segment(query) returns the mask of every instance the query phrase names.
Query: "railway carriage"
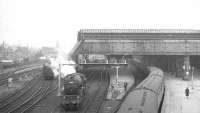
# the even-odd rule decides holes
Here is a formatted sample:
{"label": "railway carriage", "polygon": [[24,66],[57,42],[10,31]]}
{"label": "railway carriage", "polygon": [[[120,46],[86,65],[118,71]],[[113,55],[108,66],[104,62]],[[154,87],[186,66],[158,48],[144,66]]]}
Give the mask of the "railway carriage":
{"label": "railway carriage", "polygon": [[130,92],[122,104],[118,111],[118,113],[159,113],[161,109],[162,103],[164,96],[164,88],[163,73],[161,70],[154,68],[155,69],[151,69],[151,71],[147,78],[138,85],[134,90]]}

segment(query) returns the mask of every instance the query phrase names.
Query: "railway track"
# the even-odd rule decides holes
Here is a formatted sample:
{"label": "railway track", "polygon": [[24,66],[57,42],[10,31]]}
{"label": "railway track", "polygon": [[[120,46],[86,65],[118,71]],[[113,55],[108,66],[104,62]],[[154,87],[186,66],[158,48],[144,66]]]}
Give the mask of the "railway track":
{"label": "railway track", "polygon": [[18,68],[13,68],[6,70],[5,71],[0,73],[0,77],[1,76],[4,75],[2,76],[9,74],[10,72],[14,72],[22,70],[28,68],[37,66],[41,66],[41,63],[37,64],[34,64],[21,66],[18,66]]}
{"label": "railway track", "polygon": [[[103,71],[99,73],[99,72],[95,70],[90,72],[87,77],[88,83],[93,82],[98,82],[98,88],[96,92],[95,92],[84,100],[83,105],[80,109],[81,110],[76,111],[72,111],[58,112],[56,113],[116,113],[117,111],[121,106],[121,105],[125,98],[131,90],[132,91],[135,87],[135,85],[132,86],[121,100],[119,100],[111,102],[111,104],[113,103],[115,104],[111,106],[113,107],[103,106],[104,101],[105,102],[106,102],[105,98],[107,90],[109,90],[106,88],[108,88],[110,80],[108,72],[104,71]],[[100,78],[98,78],[99,76],[100,74]]]}
{"label": "railway track", "polygon": [[31,87],[26,88],[26,90],[20,91],[20,93],[15,96],[10,96],[10,97],[9,101],[4,101],[4,103],[0,108],[0,112],[4,113],[25,113],[29,111],[32,107],[44,98],[49,94],[56,90],[56,88],[52,88],[51,85],[51,81],[43,81],[41,78],[40,80],[41,76]]}
{"label": "railway track", "polygon": [[39,78],[32,81],[27,85],[28,87],[25,86],[25,87],[18,91],[14,94],[11,95],[7,97],[6,101],[1,101],[0,113],[1,112],[9,112],[6,110],[13,109],[13,107],[19,104],[20,103],[21,103],[32,94],[36,91],[37,91],[38,88],[36,88],[41,86],[41,80],[40,78],[42,77],[39,77]]}
{"label": "railway track", "polygon": [[101,72],[97,75],[100,75],[98,89],[90,100],[87,101],[87,103],[88,103],[80,113],[98,113],[101,106],[105,98],[108,88],[110,80],[108,72],[104,71]]}
{"label": "railway track", "polygon": [[[64,110],[61,106],[56,108],[55,110],[50,113],[98,113],[99,109],[103,102],[105,98],[105,96],[107,92],[107,90],[110,80],[108,72],[104,71],[96,70],[89,71],[84,73],[86,76],[87,80],[87,84],[89,87],[88,91],[89,90],[91,90],[87,93],[89,93],[84,100],[81,106],[78,110],[70,110],[72,109]],[[93,87],[94,84],[96,88]],[[89,86],[93,85],[92,86],[92,87]],[[92,90],[90,89],[91,87],[92,89]]]}
{"label": "railway track", "polygon": [[25,70],[28,68],[22,68],[21,70],[17,70],[13,72],[9,72],[4,74],[1,74],[0,79],[0,86],[4,85],[8,83],[8,78],[13,78],[14,80],[19,78],[19,76],[24,75],[24,74],[29,75],[38,71],[39,69],[40,68],[35,68],[31,69],[31,67],[28,67],[29,70]]}
{"label": "railway track", "polygon": [[29,113],[27,112],[30,111],[32,108],[33,107],[43,99],[47,97],[45,96],[47,96],[52,93],[58,88],[56,87],[52,89],[49,89],[49,91],[46,91],[43,95],[39,96],[41,97],[39,98],[28,107],[25,109],[24,109],[22,113],[27,113],[25,112]]}
{"label": "railway track", "polygon": [[7,102],[12,100],[12,98],[16,98],[19,97],[30,90],[32,90],[30,89],[34,87],[33,86],[39,82],[39,79],[41,79],[41,76],[38,75],[41,75],[41,72],[37,72],[35,76],[36,76],[34,79],[29,82],[27,82],[22,86],[25,86],[13,93],[11,93],[3,98],[0,99],[0,109],[4,107],[2,106],[5,106]]}
{"label": "railway track", "polygon": [[90,71],[92,72],[87,72],[87,74],[85,74],[88,82],[91,82],[95,80],[96,78],[95,73],[96,75],[96,71]]}
{"label": "railway track", "polygon": [[[104,92],[99,90],[98,91],[98,92],[95,92],[101,96],[96,95],[95,100],[94,99],[91,107],[90,105],[91,109],[90,107],[91,110],[82,111],[81,113],[116,113],[117,111],[120,107],[125,98],[128,94],[127,92],[125,95],[122,99],[123,100],[111,101],[110,102],[112,107],[104,106],[103,103],[107,101],[105,100],[104,102],[105,96],[106,95],[102,93],[98,93],[100,92]],[[111,80],[109,80],[109,76],[107,76],[108,78],[104,77],[103,84],[107,84],[107,86],[105,85],[101,87],[103,87],[108,88],[109,82]],[[135,86],[134,85],[127,91],[129,92],[134,89]],[[104,97],[102,96],[103,94],[104,96]],[[106,90],[108,90],[107,88]],[[107,73],[108,75],[108,72]],[[92,107],[93,106],[95,107]]]}
{"label": "railway track", "polygon": [[17,113],[15,112],[20,113],[28,113],[34,105],[35,105],[40,101],[43,99],[49,94],[56,90],[56,88],[52,89],[51,90],[51,86],[50,83],[52,82],[47,82],[49,83],[45,83],[45,85],[40,88],[42,89],[32,95],[29,99],[28,99],[21,104],[15,109],[8,113]]}

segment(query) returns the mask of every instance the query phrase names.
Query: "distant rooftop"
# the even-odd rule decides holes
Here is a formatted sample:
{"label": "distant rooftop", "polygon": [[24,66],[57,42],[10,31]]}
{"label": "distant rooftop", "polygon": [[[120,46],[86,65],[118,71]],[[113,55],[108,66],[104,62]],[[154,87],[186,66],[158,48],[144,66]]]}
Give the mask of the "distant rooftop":
{"label": "distant rooftop", "polygon": [[200,30],[186,29],[82,29],[78,32],[83,33],[200,33]]}

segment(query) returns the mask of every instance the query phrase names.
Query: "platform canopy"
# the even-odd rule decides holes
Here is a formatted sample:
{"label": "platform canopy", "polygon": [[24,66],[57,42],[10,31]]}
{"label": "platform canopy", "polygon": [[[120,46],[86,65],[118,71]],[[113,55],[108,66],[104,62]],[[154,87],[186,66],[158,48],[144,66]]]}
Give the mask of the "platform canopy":
{"label": "platform canopy", "polygon": [[200,30],[182,29],[83,29],[79,31],[78,36],[78,41],[77,43],[71,52],[71,56],[75,56],[79,54],[89,54],[120,55],[200,55]]}

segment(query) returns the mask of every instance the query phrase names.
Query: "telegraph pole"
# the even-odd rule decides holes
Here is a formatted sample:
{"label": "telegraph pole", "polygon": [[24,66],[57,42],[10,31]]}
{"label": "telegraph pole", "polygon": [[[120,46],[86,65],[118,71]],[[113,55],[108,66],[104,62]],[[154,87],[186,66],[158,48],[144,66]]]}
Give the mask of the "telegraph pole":
{"label": "telegraph pole", "polygon": [[118,85],[118,81],[119,73],[118,75],[120,66],[117,66],[116,69],[116,81]]}
{"label": "telegraph pole", "polygon": [[60,53],[61,55],[60,51],[61,53],[59,43],[57,40],[56,44],[56,48],[58,53],[57,52],[58,57],[56,58],[58,58],[59,68],[58,81],[58,92],[57,96],[61,96],[61,62]]}
{"label": "telegraph pole", "polygon": [[59,70],[58,83],[58,96],[61,96],[61,63],[59,61]]}

